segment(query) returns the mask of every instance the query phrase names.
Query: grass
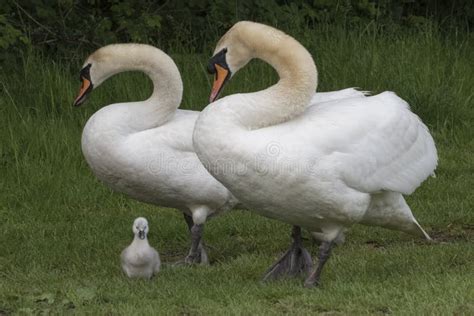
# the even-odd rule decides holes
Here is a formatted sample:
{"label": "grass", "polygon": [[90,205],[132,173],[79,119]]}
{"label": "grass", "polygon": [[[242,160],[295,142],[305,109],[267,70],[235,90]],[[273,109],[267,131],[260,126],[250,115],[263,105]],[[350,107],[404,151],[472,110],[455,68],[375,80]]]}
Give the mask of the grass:
{"label": "grass", "polygon": [[[88,169],[80,150],[80,135],[85,122],[100,106],[126,100],[144,99],[151,91],[151,84],[140,74],[122,74],[111,79],[95,91],[85,107],[76,110],[71,104],[79,87],[78,72],[84,56],[73,56],[70,62],[57,62],[26,53],[21,64],[3,66],[0,75],[0,180],[0,314],[76,313],[81,314],[277,314],[332,314],[463,315],[474,314],[474,250],[474,191],[473,124],[474,42],[471,35],[442,36],[434,31],[409,34],[380,35],[361,32],[320,33],[304,39],[314,56],[319,70],[320,82],[318,90],[325,91],[354,86],[373,91],[393,90],[410,103],[413,109],[429,126],[435,138],[440,156],[437,178],[426,181],[408,200],[419,221],[435,239],[437,243],[427,243],[397,232],[356,225],[348,235],[346,243],[336,249],[325,270],[322,288],[309,290],[302,288],[302,279],[288,280],[263,284],[259,282],[262,274],[289,244],[289,226],[243,211],[234,211],[214,219],[206,227],[205,236],[212,262],[210,267],[166,267],[152,282],[127,280],[120,272],[119,253],[131,240],[131,222],[139,215],[147,216],[151,225],[150,241],[160,252],[164,262],[169,263],[181,258],[187,251],[189,241],[181,215],[176,211],[143,204],[112,192],[96,180]],[[182,73],[185,87],[183,108],[202,109],[206,104],[211,79],[205,72],[206,56],[173,55]],[[275,82],[277,74],[261,62],[253,62],[227,86],[226,93],[259,90]],[[307,245],[315,253],[315,245],[308,240]]]}

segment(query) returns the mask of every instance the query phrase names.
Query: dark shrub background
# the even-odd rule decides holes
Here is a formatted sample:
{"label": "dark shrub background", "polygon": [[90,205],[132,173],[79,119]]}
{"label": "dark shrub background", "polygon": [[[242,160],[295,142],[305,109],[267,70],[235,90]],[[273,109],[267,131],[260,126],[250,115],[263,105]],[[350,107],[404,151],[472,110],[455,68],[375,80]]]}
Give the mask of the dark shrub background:
{"label": "dark shrub background", "polygon": [[446,32],[469,32],[474,24],[474,6],[471,0],[442,1],[438,0],[403,0],[399,1],[389,0],[372,1],[368,0],[315,0],[311,1],[251,0],[184,0],[164,1],[142,0],[113,0],[109,1],[93,0],[7,0],[0,3],[0,59],[14,58],[21,51],[32,49],[59,57],[70,57],[81,51],[90,50],[110,43],[121,42],[137,42],[154,44],[167,51],[180,52],[201,52],[209,50],[218,37],[238,20],[251,20],[269,24],[290,32],[304,41],[311,39],[311,30],[319,28],[369,28],[378,32],[396,32],[401,29],[418,31],[434,27]]}

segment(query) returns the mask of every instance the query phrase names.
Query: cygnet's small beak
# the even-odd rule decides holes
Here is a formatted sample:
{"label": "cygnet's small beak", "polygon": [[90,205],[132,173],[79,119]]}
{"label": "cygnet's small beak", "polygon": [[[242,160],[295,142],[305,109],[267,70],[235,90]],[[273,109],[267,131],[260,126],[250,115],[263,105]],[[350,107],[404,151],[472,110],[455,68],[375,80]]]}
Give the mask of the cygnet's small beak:
{"label": "cygnet's small beak", "polygon": [[139,230],[138,235],[138,237],[142,240],[144,240],[146,236],[145,233],[145,231],[143,230]]}

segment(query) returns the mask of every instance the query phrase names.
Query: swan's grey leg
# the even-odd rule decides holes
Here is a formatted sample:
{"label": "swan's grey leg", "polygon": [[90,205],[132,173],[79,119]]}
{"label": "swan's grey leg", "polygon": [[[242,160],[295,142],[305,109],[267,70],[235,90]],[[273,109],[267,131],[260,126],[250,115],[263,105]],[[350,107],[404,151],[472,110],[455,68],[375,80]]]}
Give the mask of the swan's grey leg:
{"label": "swan's grey leg", "polygon": [[292,233],[293,242],[288,251],[275,263],[268,269],[263,278],[264,281],[281,278],[287,276],[295,276],[302,273],[306,275],[312,270],[312,260],[308,251],[303,247],[301,229],[299,226],[293,226]]}
{"label": "swan's grey leg", "polygon": [[329,242],[327,241],[323,241],[320,246],[318,256],[318,264],[317,266],[311,273],[305,281],[304,286],[306,287],[310,287],[317,286],[321,283],[320,282],[321,273],[325,264],[329,258],[331,253],[332,247],[334,243],[334,241]]}
{"label": "swan's grey leg", "polygon": [[185,263],[191,264],[198,263],[205,265],[209,264],[208,256],[203,245],[201,241],[202,237],[202,233],[204,226],[204,224],[199,225],[195,225],[191,216],[190,216],[185,213],[183,213],[186,222],[189,230],[191,234],[191,247],[187,257],[185,259]]}
{"label": "swan's grey leg", "polygon": [[204,225],[202,224],[198,225],[194,224],[193,225],[190,230],[191,234],[191,247],[189,252],[186,258],[185,259],[185,263],[189,264],[193,264],[202,263],[201,252],[202,248],[201,241]]}
{"label": "swan's grey leg", "polygon": [[[195,228],[193,234],[193,227],[198,225],[195,225],[191,216],[183,212],[184,218],[191,236],[191,246],[187,256],[183,259],[173,264],[176,266],[187,264],[197,264],[208,265],[209,263],[208,257],[204,247],[202,241],[201,242],[202,231],[204,227],[204,224],[200,225],[199,224],[200,228]],[[196,241],[197,243],[197,251],[196,248]]]}

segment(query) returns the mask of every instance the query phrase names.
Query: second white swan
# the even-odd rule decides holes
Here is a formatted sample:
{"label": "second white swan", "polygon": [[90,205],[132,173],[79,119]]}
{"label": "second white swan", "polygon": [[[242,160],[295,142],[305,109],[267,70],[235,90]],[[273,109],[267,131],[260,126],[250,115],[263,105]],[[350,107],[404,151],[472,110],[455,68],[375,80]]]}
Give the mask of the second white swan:
{"label": "second white swan", "polygon": [[[416,115],[411,112],[407,103],[390,91],[375,96],[347,98],[321,103],[311,102],[317,82],[316,68],[310,53],[292,37],[269,26],[250,22],[238,22],[221,38],[209,63],[209,72],[216,74],[210,100],[214,102],[226,81],[253,58],[260,58],[277,69],[280,79],[278,83],[264,90],[253,93],[230,95],[210,104],[200,114],[194,130],[194,143],[196,152],[207,169],[243,203],[259,214],[295,225],[293,232],[294,242],[290,250],[266,273],[266,278],[276,277],[284,273],[293,274],[301,270],[308,270],[311,264],[308,253],[301,247],[300,226],[306,229],[322,242],[319,253],[319,263],[306,279],[305,286],[319,285],[321,272],[334,243],[342,239],[345,229],[356,223],[386,227],[429,238],[414,217],[403,196],[412,193],[434,170],[437,164],[437,154],[434,142],[427,128]],[[222,172],[224,167],[230,163],[237,172]]]}

